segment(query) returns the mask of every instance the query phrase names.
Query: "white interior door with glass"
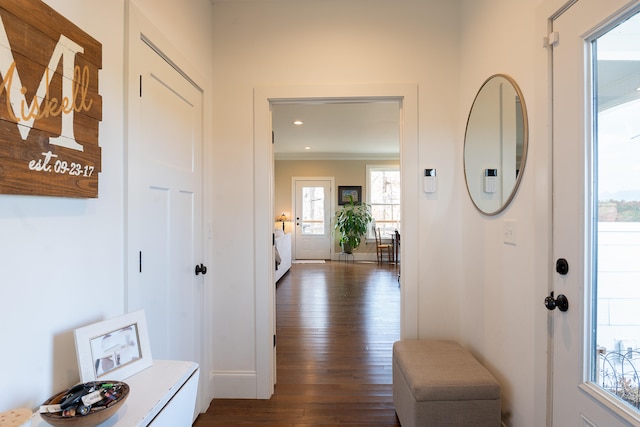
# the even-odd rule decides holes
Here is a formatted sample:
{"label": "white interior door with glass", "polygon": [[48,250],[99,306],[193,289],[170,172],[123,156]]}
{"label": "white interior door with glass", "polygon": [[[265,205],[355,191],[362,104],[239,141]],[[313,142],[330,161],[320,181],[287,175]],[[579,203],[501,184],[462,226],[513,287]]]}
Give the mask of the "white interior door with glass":
{"label": "white interior door with glass", "polygon": [[293,216],[295,227],[295,260],[320,260],[331,259],[331,236],[332,188],[334,188],[334,178],[297,178],[293,177],[292,181],[295,209]]}
{"label": "white interior door with glass", "polygon": [[618,0],[580,0],[551,19],[553,31],[549,38],[553,51],[553,259],[555,270],[551,284],[551,293],[544,303],[550,311],[552,426],[589,426],[610,427],[640,425],[639,371],[640,367],[640,91],[640,21],[638,1]]}

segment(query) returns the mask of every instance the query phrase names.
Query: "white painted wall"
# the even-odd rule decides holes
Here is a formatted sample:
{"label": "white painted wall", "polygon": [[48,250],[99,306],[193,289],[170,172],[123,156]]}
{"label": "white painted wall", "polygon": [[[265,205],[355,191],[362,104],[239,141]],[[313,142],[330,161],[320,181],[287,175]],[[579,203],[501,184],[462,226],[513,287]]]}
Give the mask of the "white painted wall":
{"label": "white painted wall", "polygon": [[[492,372],[501,383],[506,425],[520,426],[545,424],[546,339],[546,311],[542,303],[546,294],[548,265],[538,260],[539,248],[547,246],[546,230],[538,228],[545,221],[547,205],[535,195],[544,183],[538,178],[546,176],[545,165],[539,162],[547,154],[544,127],[544,106],[536,105],[536,90],[545,92],[544,86],[538,86],[536,80],[541,58],[543,32],[537,27],[536,12],[540,0],[511,1],[507,0],[461,0],[461,64],[459,129],[463,129],[476,92],[486,78],[493,74],[504,73],[514,78],[522,90],[528,109],[530,129],[528,158],[520,188],[512,204],[501,214],[491,217],[484,216],[475,209],[467,194],[463,180],[455,191],[462,196],[460,205],[462,236],[461,242],[463,277],[461,284],[460,339]],[[516,220],[516,246],[503,244],[503,224],[505,220]],[[461,135],[457,169],[462,176],[462,139]]]}
{"label": "white painted wall", "polygon": [[[546,349],[543,299],[545,295],[547,266],[540,262],[538,247],[546,245],[545,231],[536,227],[544,222],[547,206],[538,204],[540,188],[534,179],[536,170],[544,170],[545,165],[536,165],[540,136],[534,104],[536,81],[536,49],[541,49],[541,35],[536,32],[535,14],[539,1],[475,0],[451,2],[409,0],[390,3],[382,1],[318,2],[223,2],[214,4],[214,92],[221,96],[214,101],[214,136],[223,154],[215,160],[215,181],[222,182],[233,176],[236,185],[214,189],[216,199],[231,200],[239,187],[252,190],[253,88],[272,85],[325,85],[402,82],[416,83],[419,88],[419,162],[422,168],[438,168],[439,189],[435,195],[415,194],[419,208],[419,250],[418,293],[419,297],[418,336],[423,337],[448,337],[458,339],[489,367],[502,383],[507,425],[544,425],[545,409]],[[499,216],[489,218],[479,213],[468,198],[463,176],[462,149],[467,114],[477,90],[489,75],[506,72],[517,80],[529,105],[531,144],[524,179],[512,206]],[[227,243],[216,251],[221,279],[215,290],[215,325],[226,321],[230,327],[214,331],[214,342],[225,345],[214,351],[214,373],[226,379],[217,390],[219,397],[249,396],[250,381],[242,383],[242,374],[249,376],[255,369],[254,275],[262,273],[253,271],[247,255],[229,265],[225,252],[241,253],[254,245],[251,198],[236,198],[233,206],[220,206],[219,217],[233,216],[235,227],[222,220],[213,229]],[[503,245],[502,224],[504,219],[516,220],[517,246]]]}
{"label": "white painted wall", "polygon": [[[22,406],[34,408],[53,393],[71,385],[79,380],[72,329],[121,314],[124,310],[124,185],[124,58],[125,0],[45,0],[48,4],[103,44],[103,68],[98,79],[103,100],[103,117],[100,127],[99,143],[102,148],[102,172],[99,178],[99,197],[95,199],[78,199],[0,195],[0,340],[2,347],[0,358],[0,412]],[[179,2],[151,0],[135,0],[136,5],[159,27],[170,29],[172,42],[180,45],[182,54],[203,74],[208,76],[211,72],[210,1],[194,0]],[[208,125],[204,135],[210,141],[210,129]],[[209,101],[204,110],[211,114]]]}
{"label": "white painted wall", "polygon": [[[251,378],[255,370],[255,300],[254,275],[263,273],[252,270],[251,249],[255,244],[252,213],[253,159],[253,90],[257,87],[282,86],[296,87],[308,85],[314,86],[413,84],[419,87],[420,165],[438,168],[440,192],[429,199],[423,192],[412,196],[419,201],[421,215],[418,227],[428,237],[420,242],[420,266],[420,281],[428,292],[437,288],[443,302],[425,298],[420,313],[425,334],[431,331],[442,336],[458,335],[458,325],[456,292],[459,280],[459,228],[456,224],[458,198],[455,194],[456,136],[458,105],[458,9],[455,2],[427,1],[354,1],[300,2],[287,0],[275,2],[222,2],[214,4],[214,91],[219,97],[214,100],[214,137],[220,149],[214,161],[214,181],[228,183],[214,189],[216,199],[235,201],[214,208],[219,218],[230,218],[214,223],[214,232],[226,244],[218,246],[215,257],[219,281],[214,290],[214,323],[229,325],[213,331],[214,351],[214,391],[221,397],[251,397],[256,394]],[[452,227],[441,227],[448,215]],[[228,253],[241,254],[229,260]],[[416,185],[422,177],[415,175]]]}
{"label": "white painted wall", "polygon": [[2,338],[0,410],[21,406],[35,407],[54,392],[79,380],[72,330],[77,327],[123,313],[123,173],[122,66],[123,21],[121,3],[108,4],[98,0],[69,2],[62,0],[46,2],[96,39],[103,42],[103,69],[100,73],[99,81],[103,102],[103,120],[100,126],[99,144],[102,148],[102,172],[99,177],[99,199],[78,199],[0,195],[0,270],[1,274],[0,333]]}

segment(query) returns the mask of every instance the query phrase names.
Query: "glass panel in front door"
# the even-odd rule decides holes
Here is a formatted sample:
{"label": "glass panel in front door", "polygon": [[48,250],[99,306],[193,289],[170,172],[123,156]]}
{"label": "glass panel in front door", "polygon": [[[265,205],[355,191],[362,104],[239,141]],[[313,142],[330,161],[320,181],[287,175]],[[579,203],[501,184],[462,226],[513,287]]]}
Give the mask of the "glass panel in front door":
{"label": "glass panel in front door", "polygon": [[593,277],[591,301],[595,304],[592,311],[591,380],[631,407],[640,410],[639,378],[640,366],[640,15],[636,14],[592,42],[593,73],[594,113],[593,179],[594,183],[594,200],[592,204],[597,213],[593,220],[591,258]]}
{"label": "glass panel in front door", "polygon": [[325,219],[324,202],[325,196],[323,187],[308,187],[306,186],[302,188],[302,209],[301,226],[303,235],[325,235]]}

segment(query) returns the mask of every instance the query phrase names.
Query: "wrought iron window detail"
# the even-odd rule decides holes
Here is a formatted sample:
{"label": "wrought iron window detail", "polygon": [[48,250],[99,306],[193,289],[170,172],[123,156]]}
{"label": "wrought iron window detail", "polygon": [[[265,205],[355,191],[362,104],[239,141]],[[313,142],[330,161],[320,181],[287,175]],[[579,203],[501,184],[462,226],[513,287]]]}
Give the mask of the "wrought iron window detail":
{"label": "wrought iron window detail", "polygon": [[599,375],[597,379],[598,384],[606,390],[636,408],[640,410],[640,378],[638,370],[640,367],[640,349],[633,349],[629,348],[625,350],[608,352],[603,348],[598,349],[599,356]]}

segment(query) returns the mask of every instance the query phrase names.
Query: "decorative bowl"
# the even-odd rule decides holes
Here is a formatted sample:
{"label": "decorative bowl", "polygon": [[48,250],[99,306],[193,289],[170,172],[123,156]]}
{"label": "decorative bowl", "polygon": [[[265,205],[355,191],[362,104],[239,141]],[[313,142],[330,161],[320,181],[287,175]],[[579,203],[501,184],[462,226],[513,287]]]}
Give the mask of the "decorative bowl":
{"label": "decorative bowl", "polygon": [[[130,389],[126,383],[118,381],[93,381],[76,386],[71,389],[58,393],[46,400],[42,406],[61,404],[73,391],[83,387],[87,390],[91,390],[96,394],[99,390],[102,394],[102,399],[90,405],[86,415],[81,415],[74,405],[72,413],[56,412],[41,412],[40,414],[43,420],[47,423],[54,426],[69,427],[94,427],[105,421],[116,413],[128,397]],[[81,406],[81,395],[76,399]]]}

